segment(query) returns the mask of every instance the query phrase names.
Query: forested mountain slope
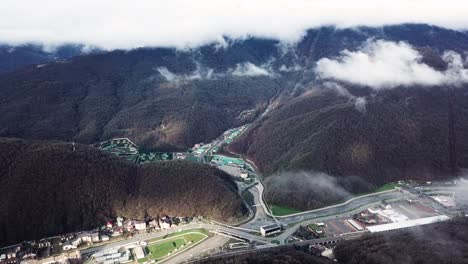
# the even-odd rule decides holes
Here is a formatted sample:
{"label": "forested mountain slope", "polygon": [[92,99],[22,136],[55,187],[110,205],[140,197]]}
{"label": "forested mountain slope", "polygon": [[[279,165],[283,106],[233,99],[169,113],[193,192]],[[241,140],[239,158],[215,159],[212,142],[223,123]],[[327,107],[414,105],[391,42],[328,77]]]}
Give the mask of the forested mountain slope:
{"label": "forested mountain slope", "polygon": [[227,221],[240,217],[246,212],[238,193],[236,185],[227,174],[209,166],[196,163],[176,161],[137,166],[89,146],[77,144],[75,152],[69,143],[38,141],[2,138],[0,142],[0,214],[0,245],[10,244],[27,239],[36,239],[46,236],[55,235],[77,230],[84,230],[94,228],[105,221],[118,216],[129,218],[143,219],[147,216],[154,217],[167,215],[178,216],[205,216]]}
{"label": "forested mountain slope", "polygon": [[340,263],[349,264],[355,263],[366,264],[407,263],[451,263],[455,264],[468,263],[468,222],[466,218],[462,218],[442,223],[433,224],[416,228],[412,228],[407,231],[393,233],[369,235],[362,238],[343,242],[336,247],[334,251],[335,256]]}

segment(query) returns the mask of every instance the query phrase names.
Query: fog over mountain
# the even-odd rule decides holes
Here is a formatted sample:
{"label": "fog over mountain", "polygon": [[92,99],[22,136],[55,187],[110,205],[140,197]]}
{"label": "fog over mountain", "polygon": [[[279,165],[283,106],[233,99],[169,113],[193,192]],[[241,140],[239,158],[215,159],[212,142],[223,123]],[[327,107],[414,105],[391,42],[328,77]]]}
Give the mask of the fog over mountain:
{"label": "fog over mountain", "polygon": [[332,25],[342,28],[360,26],[379,26],[406,23],[425,23],[453,29],[468,29],[466,18],[468,7],[464,0],[447,0],[442,3],[436,0],[390,1],[357,0],[353,1],[341,0],[318,1],[298,0],[288,1],[284,0],[266,1],[216,1],[202,0],[193,5],[193,1],[187,0],[161,1],[142,0],[137,2],[105,0],[100,1],[84,0],[61,1],[57,0],[34,1],[30,0],[4,0],[0,12],[0,42],[15,44],[31,42],[42,43],[51,46],[67,43],[78,43],[108,49],[129,49],[139,47],[195,47],[214,42],[220,47],[227,47],[226,36],[235,39],[244,39],[249,36],[272,38],[291,43],[300,41],[308,28]]}

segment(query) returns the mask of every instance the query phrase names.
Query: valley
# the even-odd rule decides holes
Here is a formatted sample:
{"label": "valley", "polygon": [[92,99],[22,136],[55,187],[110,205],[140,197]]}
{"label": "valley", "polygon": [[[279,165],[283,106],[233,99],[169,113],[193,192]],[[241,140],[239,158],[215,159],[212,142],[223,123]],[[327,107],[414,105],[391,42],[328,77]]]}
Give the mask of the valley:
{"label": "valley", "polygon": [[[422,263],[424,253],[430,263],[462,263],[466,260],[468,196],[468,32],[450,27],[402,23],[349,27],[332,24],[303,28],[299,37],[289,41],[266,34],[220,35],[212,41],[173,45],[147,45],[139,41],[122,49],[95,46],[88,44],[58,43],[49,47],[42,42],[0,44],[0,201],[0,264],[60,264],[245,263]],[[189,32],[178,37],[188,37],[198,33],[196,26]],[[182,21],[187,14],[176,12]]]}

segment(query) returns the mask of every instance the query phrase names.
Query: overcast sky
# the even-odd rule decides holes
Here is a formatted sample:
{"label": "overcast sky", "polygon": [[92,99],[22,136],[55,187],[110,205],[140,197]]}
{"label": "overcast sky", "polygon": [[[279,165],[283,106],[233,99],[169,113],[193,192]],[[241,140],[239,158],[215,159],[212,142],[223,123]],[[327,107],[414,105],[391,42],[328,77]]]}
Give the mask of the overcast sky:
{"label": "overcast sky", "polygon": [[0,42],[15,44],[27,42],[37,42],[46,44],[79,43],[93,45],[108,49],[120,48],[124,49],[145,46],[164,46],[191,47],[220,40],[223,34],[235,38],[247,36],[269,37],[292,42],[300,39],[305,29],[330,24],[345,27],[361,25],[376,26],[409,22],[414,23],[427,23],[454,29],[468,29],[468,0],[266,0],[230,1],[213,0],[39,0],[0,0]]}

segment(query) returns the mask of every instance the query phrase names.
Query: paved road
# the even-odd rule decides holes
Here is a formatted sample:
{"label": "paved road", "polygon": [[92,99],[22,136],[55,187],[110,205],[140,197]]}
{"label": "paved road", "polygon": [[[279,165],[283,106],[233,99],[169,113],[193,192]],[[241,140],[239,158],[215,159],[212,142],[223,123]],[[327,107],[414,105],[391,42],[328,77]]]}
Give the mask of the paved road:
{"label": "paved road", "polygon": [[163,263],[172,264],[187,262],[187,260],[201,256],[208,253],[213,254],[219,253],[221,251],[220,247],[228,242],[229,238],[218,235],[207,239],[201,243],[185,251],[183,251],[179,254],[163,262]]}
{"label": "paved road", "polygon": [[406,197],[409,194],[402,193],[396,190],[387,192],[379,193],[367,196],[362,196],[354,198],[342,204],[327,207],[305,212],[300,213],[288,216],[277,216],[277,219],[283,224],[289,224],[310,219],[321,218],[328,216],[342,215],[345,214],[349,215],[349,212],[354,210],[358,208],[369,207],[370,204],[378,203],[382,201],[382,200],[386,200]]}

